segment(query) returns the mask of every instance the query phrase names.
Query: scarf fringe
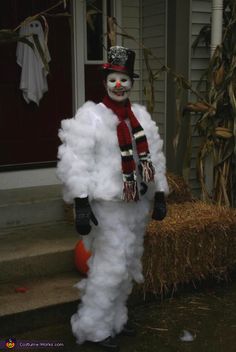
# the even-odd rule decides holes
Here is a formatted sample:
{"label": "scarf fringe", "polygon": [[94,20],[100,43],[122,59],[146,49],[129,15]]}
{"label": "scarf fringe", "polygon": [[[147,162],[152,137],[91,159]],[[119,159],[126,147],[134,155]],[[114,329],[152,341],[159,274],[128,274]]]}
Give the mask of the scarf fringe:
{"label": "scarf fringe", "polygon": [[124,182],[123,195],[123,200],[127,202],[132,201],[138,201],[139,199],[137,186],[137,182],[135,181],[126,181]]}
{"label": "scarf fringe", "polygon": [[155,170],[153,166],[151,161],[141,161],[140,165],[141,167],[141,174],[142,178],[145,183],[150,183],[148,182],[154,181]]}

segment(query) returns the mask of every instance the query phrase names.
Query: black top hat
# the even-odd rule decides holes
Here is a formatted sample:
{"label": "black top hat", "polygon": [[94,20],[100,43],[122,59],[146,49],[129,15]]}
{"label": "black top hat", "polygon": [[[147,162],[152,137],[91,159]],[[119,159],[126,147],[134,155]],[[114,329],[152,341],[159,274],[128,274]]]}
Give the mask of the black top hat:
{"label": "black top hat", "polygon": [[127,48],[119,46],[114,46],[109,49],[108,54],[108,63],[102,65],[102,69],[106,72],[113,71],[120,72],[128,74],[131,78],[137,78],[140,76],[139,75],[133,72],[134,68],[135,54],[135,52]]}

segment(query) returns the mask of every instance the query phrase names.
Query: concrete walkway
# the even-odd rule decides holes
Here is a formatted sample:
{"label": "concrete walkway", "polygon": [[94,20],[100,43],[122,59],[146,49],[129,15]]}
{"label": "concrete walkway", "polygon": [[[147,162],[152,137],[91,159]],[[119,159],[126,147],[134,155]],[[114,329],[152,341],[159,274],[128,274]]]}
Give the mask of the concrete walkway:
{"label": "concrete walkway", "polygon": [[[119,340],[121,348],[121,352],[230,352],[236,352],[236,281],[232,282],[233,283],[216,285],[196,291],[183,292],[174,298],[166,299],[162,302],[158,300],[147,303],[143,303],[130,308],[130,316],[137,329],[137,337],[128,337],[120,336]],[[65,318],[64,322],[38,329],[15,335],[16,340],[43,340],[56,341],[64,345],[62,348],[40,349],[40,351],[86,352],[102,351],[102,349],[88,344],[80,346],[76,344],[71,332],[70,323],[70,313]],[[39,351],[38,349],[20,349],[19,351],[29,352],[30,351]],[[12,337],[9,328],[9,335],[4,337]]]}

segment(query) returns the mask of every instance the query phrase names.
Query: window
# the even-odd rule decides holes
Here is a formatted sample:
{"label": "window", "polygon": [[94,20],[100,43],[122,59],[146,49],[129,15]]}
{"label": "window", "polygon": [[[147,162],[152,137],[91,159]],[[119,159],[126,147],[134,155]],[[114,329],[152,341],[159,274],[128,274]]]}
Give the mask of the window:
{"label": "window", "polygon": [[112,0],[87,0],[85,8],[86,14],[85,39],[85,62],[89,64],[100,63],[106,60],[106,51],[109,45],[106,34],[107,32],[107,16],[111,16]]}

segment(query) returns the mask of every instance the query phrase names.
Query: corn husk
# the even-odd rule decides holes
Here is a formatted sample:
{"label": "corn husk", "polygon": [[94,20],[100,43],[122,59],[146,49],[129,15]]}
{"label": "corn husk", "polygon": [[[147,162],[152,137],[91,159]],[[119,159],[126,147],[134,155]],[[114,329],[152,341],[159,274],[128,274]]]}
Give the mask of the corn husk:
{"label": "corn husk", "polygon": [[184,180],[183,177],[169,172],[167,174],[167,179],[169,187],[170,192],[167,198],[167,203],[172,203],[176,202],[180,203],[193,200],[189,187]]}
{"label": "corn husk", "polygon": [[223,62],[220,67],[214,72],[213,77],[214,82],[217,87],[221,85],[222,84],[225,77],[225,73],[224,64]]}
{"label": "corn husk", "polygon": [[195,103],[188,103],[185,108],[190,111],[196,112],[200,112],[203,113],[215,111],[214,107],[210,105],[203,102],[197,102]]}
{"label": "corn husk", "polygon": [[224,139],[228,139],[232,137],[233,135],[232,129],[231,131],[229,128],[222,127],[218,127],[216,128],[215,129],[215,134],[216,136]]}

